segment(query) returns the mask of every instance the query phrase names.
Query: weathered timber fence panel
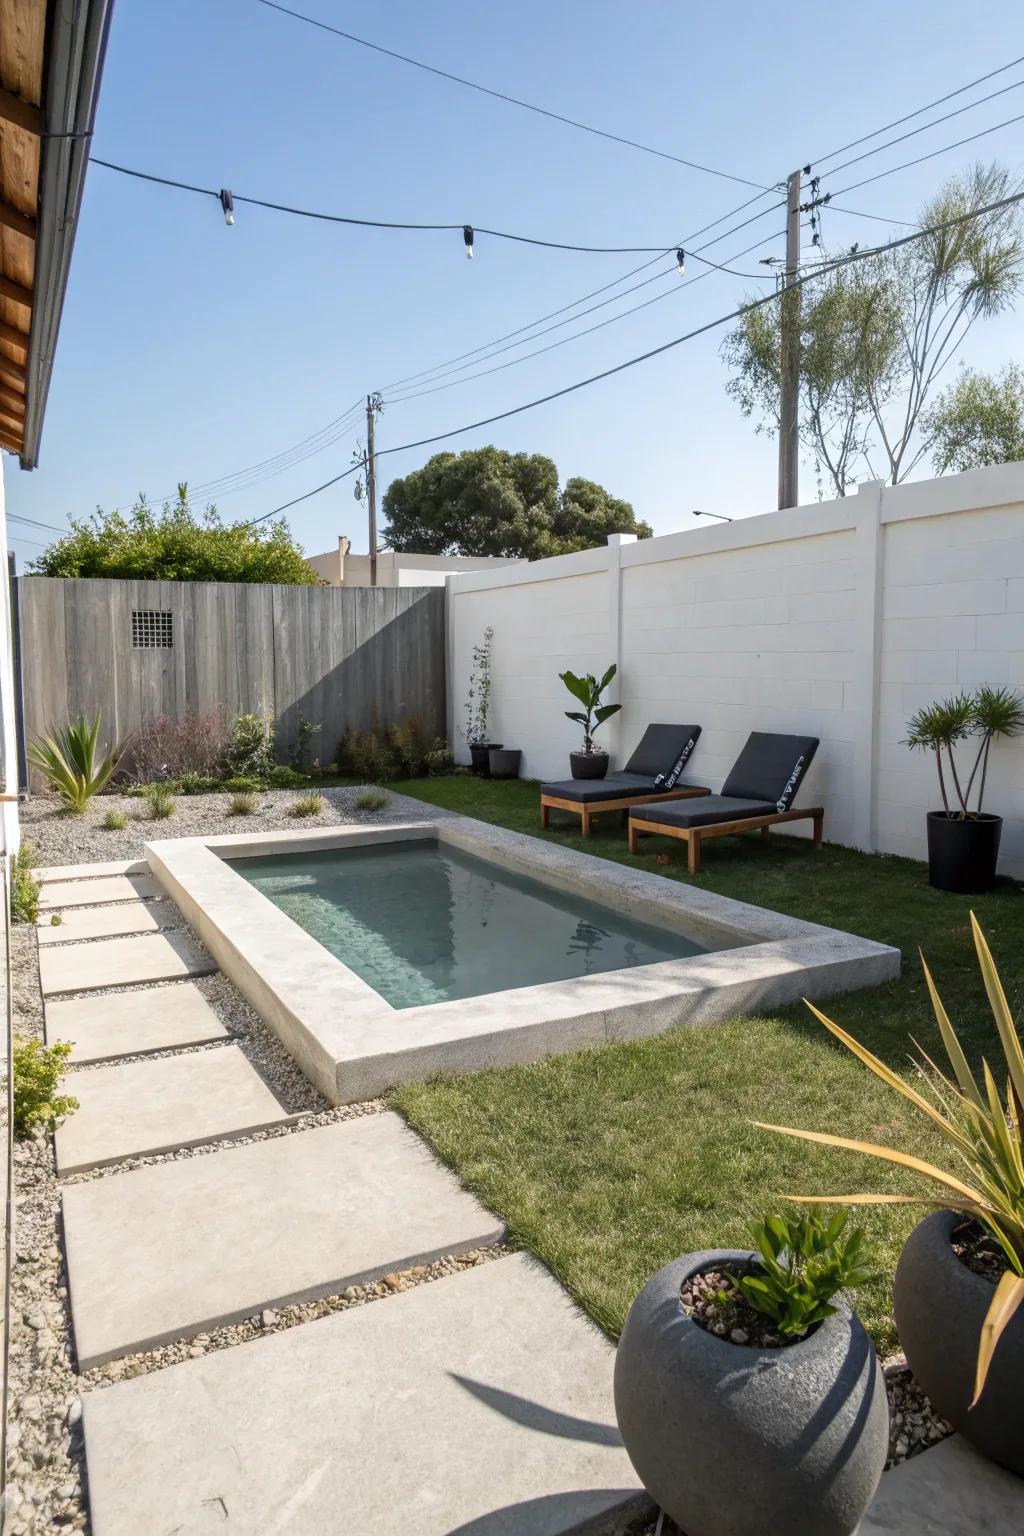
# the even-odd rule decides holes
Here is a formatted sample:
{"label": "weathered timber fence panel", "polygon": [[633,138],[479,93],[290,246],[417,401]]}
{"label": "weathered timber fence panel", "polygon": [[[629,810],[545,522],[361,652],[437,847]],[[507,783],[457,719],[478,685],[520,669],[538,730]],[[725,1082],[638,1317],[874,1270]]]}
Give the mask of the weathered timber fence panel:
{"label": "weathered timber fence panel", "polygon": [[[299,714],[322,727],[316,748],[326,762],[332,758],[344,728],[399,721],[415,714],[436,735],[446,734],[444,589],[438,588],[344,588],[22,577],[18,579],[26,734],[29,739],[80,714],[102,714],[105,737],[123,740],[141,725],[158,717],[223,708],[227,714],[259,712],[274,720],[280,756],[295,742]],[[168,644],[146,647],[133,644],[133,616],[142,614]],[[170,637],[166,633],[164,615],[170,615]]]}

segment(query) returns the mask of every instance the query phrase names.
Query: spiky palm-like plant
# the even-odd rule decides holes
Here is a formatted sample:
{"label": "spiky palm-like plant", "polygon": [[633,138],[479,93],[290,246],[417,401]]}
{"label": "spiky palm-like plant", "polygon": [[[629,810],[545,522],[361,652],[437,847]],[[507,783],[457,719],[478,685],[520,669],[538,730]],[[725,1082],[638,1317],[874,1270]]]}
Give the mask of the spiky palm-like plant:
{"label": "spiky palm-like plant", "polygon": [[114,772],[124,747],[115,745],[105,751],[99,747],[100,715],[98,712],[91,726],[83,715],[65,728],[52,727],[49,735],[38,738],[28,746],[28,756],[31,763],[43,773],[53,788],[65,801],[69,808],[78,813],[84,812],[90,800],[105,787]]}

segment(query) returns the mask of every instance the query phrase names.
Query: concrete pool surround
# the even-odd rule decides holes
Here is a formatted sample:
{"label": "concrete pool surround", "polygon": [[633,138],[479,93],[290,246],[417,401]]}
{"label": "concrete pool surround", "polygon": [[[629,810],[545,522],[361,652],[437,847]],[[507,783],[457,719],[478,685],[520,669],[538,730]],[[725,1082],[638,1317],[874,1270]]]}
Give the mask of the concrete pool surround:
{"label": "concrete pool surround", "polygon": [[[466,1072],[534,1060],[553,1054],[776,1008],[894,979],[900,971],[899,950],[465,817],[447,816],[376,827],[330,828],[161,840],[145,845],[149,867],[216,961],[332,1104],[370,1099],[390,1087],[444,1072]],[[427,840],[468,852],[500,867],[708,945],[709,954],[397,1010],[240,875],[229,861],[286,853],[350,849],[407,840]]]}

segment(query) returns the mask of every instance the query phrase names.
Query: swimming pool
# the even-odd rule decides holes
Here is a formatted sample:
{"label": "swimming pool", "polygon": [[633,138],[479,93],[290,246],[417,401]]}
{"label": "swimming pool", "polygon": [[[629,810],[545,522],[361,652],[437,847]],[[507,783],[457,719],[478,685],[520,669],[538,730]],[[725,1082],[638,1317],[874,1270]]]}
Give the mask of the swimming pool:
{"label": "swimming pool", "polygon": [[237,861],[237,872],[398,1010],[510,989],[627,969],[705,953],[712,947],[708,942],[631,918],[589,899],[569,895],[461,850],[432,842],[378,844],[354,849],[274,855]]}

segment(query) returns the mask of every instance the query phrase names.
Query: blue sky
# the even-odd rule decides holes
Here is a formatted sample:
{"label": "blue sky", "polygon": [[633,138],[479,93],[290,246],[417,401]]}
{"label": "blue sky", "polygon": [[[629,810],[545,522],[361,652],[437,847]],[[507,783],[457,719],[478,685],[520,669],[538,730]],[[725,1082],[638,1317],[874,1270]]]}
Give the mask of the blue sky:
{"label": "blue sky", "polygon": [[[341,415],[359,396],[500,337],[616,278],[646,257],[569,254],[479,238],[473,262],[464,260],[461,235],[353,230],[242,206],[229,230],[216,203],[93,168],[89,175],[38,468],[28,475],[7,459],[8,512],[63,526],[68,516],[223,477],[289,448]],[[246,0],[180,0],[172,7],[119,2],[114,18],[94,153],[162,176],[358,217],[487,225],[580,244],[666,246],[754,196],[752,190],[576,131],[381,57]],[[1024,52],[1018,5],[987,3],[982,26],[965,26],[963,6],[946,0],[824,9],[801,0],[784,8],[527,0],[505,8],[459,0],[380,0],[373,8],[337,0],[292,0],[295,9],[554,110],[765,184]],[[742,517],[772,509],[775,491],[775,444],[756,435],[727,396],[717,331],[594,387],[442,446],[460,448],[488,443],[552,455],[563,477],[585,474],[627,499],[662,533],[690,525],[693,506]],[[662,291],[666,298],[591,335],[493,375],[387,408],[378,426],[378,448],[447,430],[562,387],[725,313],[759,285],[716,272],[687,290],[674,275],[520,350],[543,346]],[[944,176],[984,156],[1024,171],[1024,122],[850,195],[855,209],[910,220]],[[255,517],[348,467],[356,431],[276,477],[216,500],[226,517]],[[843,172],[834,189],[1023,112],[1022,88]],[[340,531],[365,549],[365,516],[346,481],[295,509],[290,522],[309,553],[331,547]],[[1022,352],[1024,309],[974,330],[963,356],[993,370]],[[783,249],[781,211],[707,251],[725,261],[762,234],[765,244],[739,261],[744,271]],[[830,247],[886,238],[886,226],[833,212],[823,226]],[[425,461],[427,448],[381,460],[381,484]],[[20,566],[38,553],[39,529],[10,524]],[[1024,75],[1024,65],[971,92],[984,95]],[[813,477],[804,471],[803,500],[814,499]]]}

